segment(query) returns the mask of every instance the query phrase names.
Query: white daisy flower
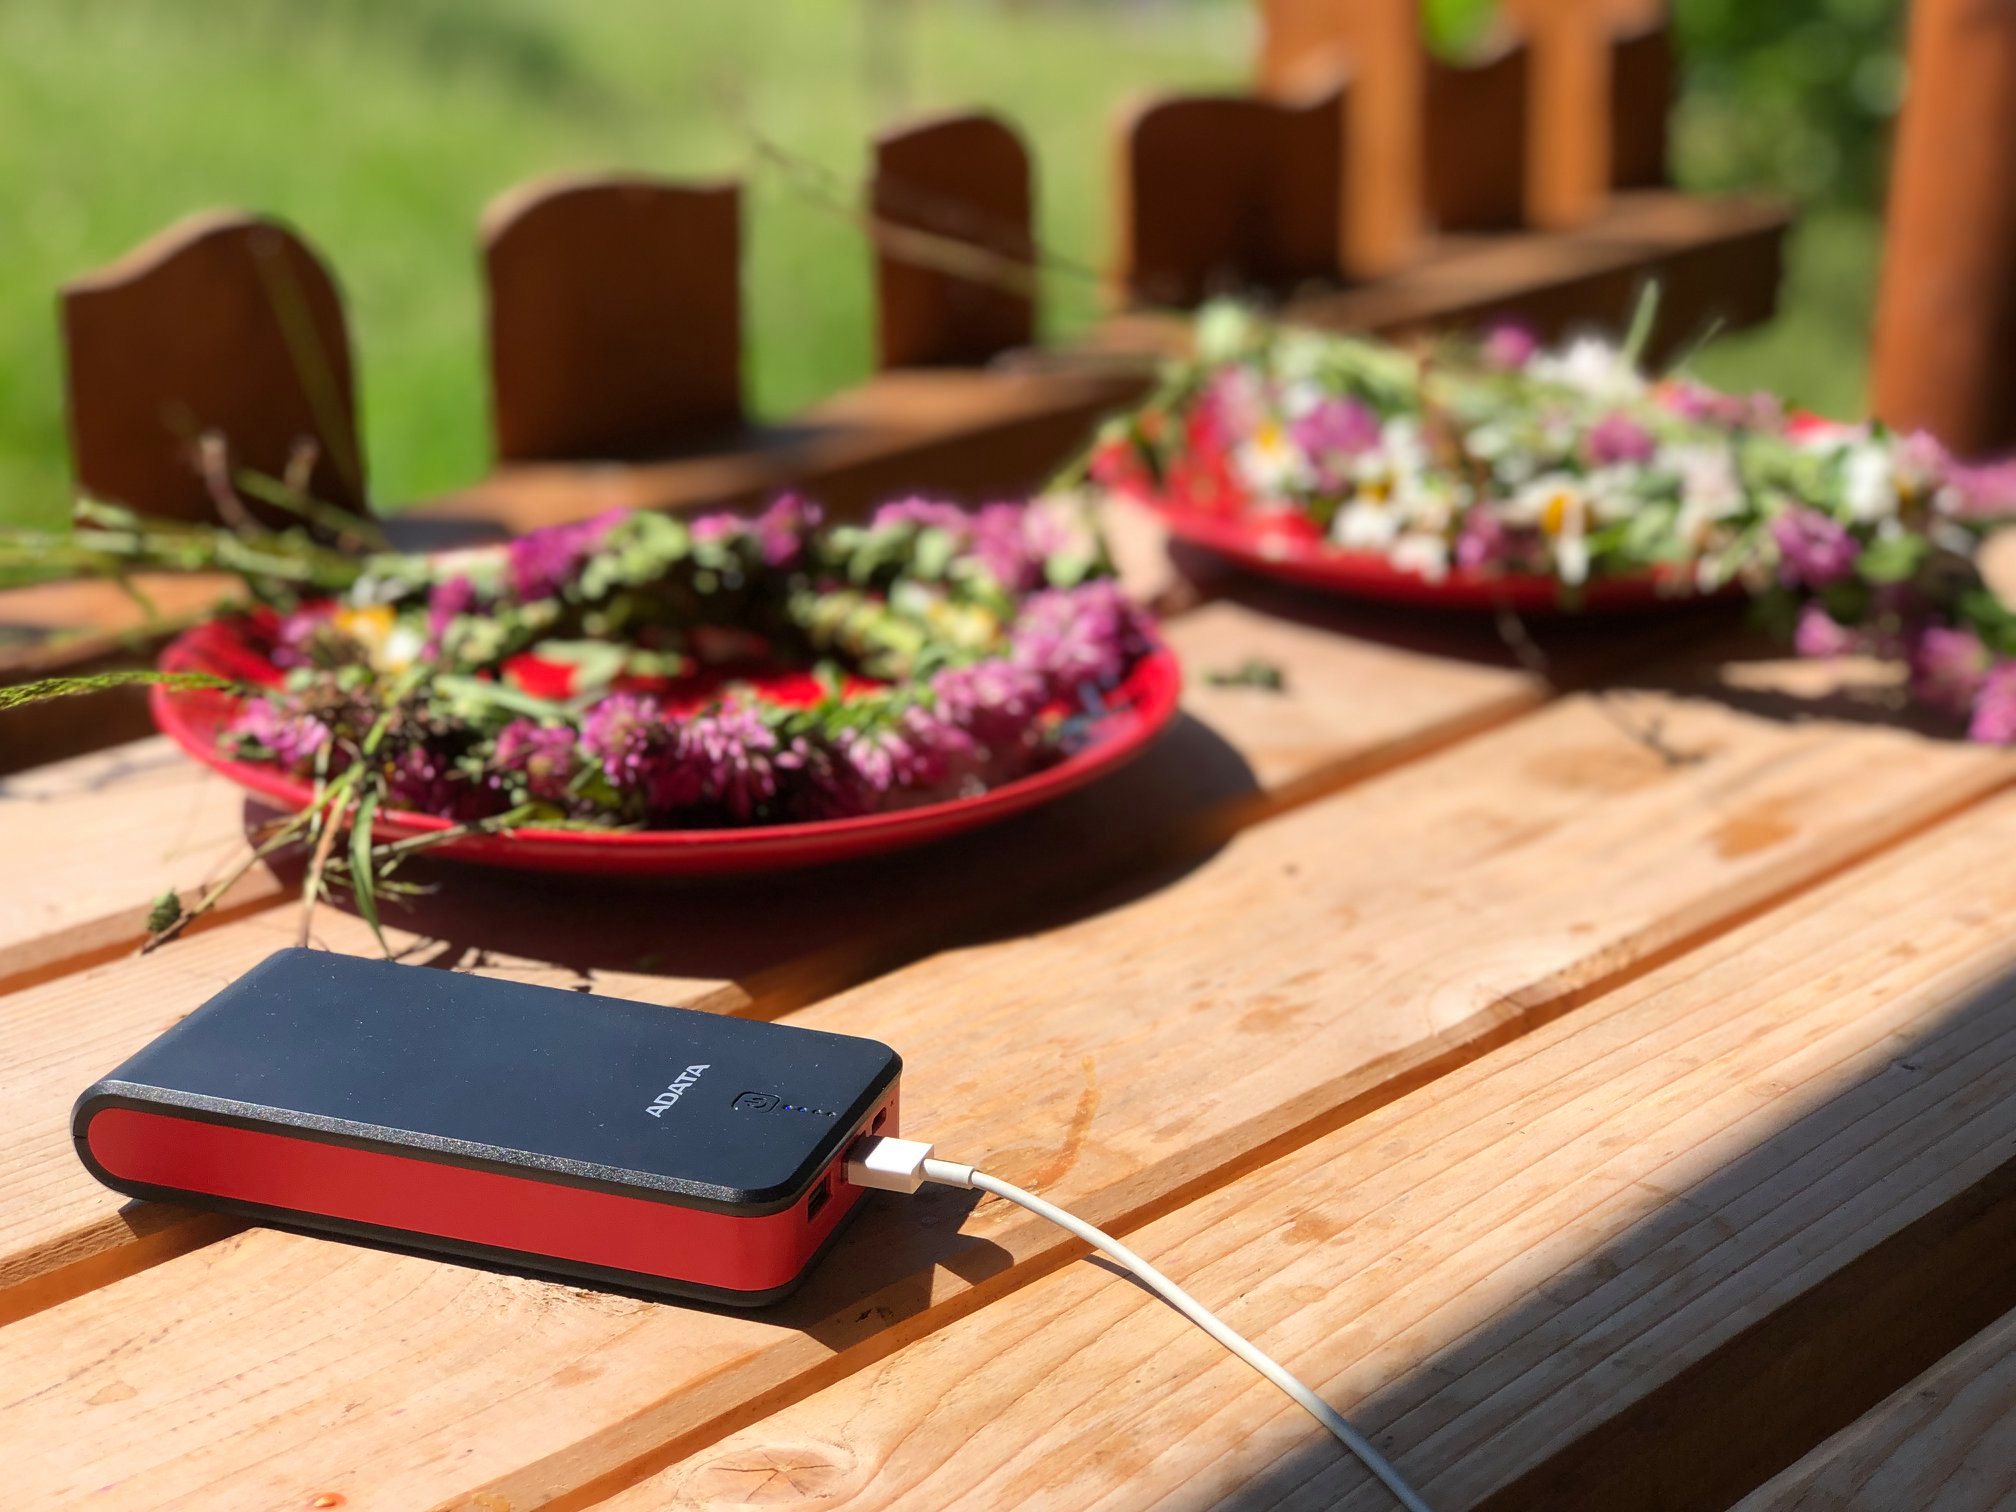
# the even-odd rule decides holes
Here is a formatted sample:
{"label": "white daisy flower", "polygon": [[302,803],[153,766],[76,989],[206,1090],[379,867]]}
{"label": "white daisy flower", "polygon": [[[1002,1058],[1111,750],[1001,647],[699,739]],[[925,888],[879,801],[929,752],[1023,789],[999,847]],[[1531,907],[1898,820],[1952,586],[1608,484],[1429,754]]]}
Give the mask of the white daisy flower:
{"label": "white daisy flower", "polygon": [[1398,537],[1402,523],[1399,512],[1387,502],[1368,499],[1354,499],[1338,510],[1332,525],[1332,538],[1339,545],[1350,549],[1383,551]]}
{"label": "white daisy flower", "polygon": [[1570,342],[1565,348],[1536,355],[1526,369],[1536,379],[1574,389],[1593,398],[1620,401],[1641,395],[1646,383],[1617,346],[1596,336],[1582,336]]}
{"label": "white daisy flower", "polygon": [[1388,552],[1389,559],[1396,568],[1414,573],[1430,581],[1439,581],[1447,575],[1449,564],[1449,549],[1446,539],[1439,535],[1416,533],[1401,537]]}

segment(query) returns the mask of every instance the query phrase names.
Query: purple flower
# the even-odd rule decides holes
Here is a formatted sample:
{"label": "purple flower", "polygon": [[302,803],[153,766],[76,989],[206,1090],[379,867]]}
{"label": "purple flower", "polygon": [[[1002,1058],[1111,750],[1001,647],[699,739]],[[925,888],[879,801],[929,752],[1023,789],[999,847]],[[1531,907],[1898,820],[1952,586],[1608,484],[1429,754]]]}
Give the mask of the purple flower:
{"label": "purple flower", "polygon": [[1507,371],[1523,369],[1539,351],[1538,336],[1531,326],[1518,322],[1504,322],[1494,326],[1487,334],[1483,344],[1482,357],[1488,365]]}
{"label": "purple flower", "polygon": [[1771,532],[1780,552],[1779,578],[1786,586],[1821,589],[1852,576],[1860,548],[1847,529],[1829,516],[1810,508],[1793,508],[1772,520]]}
{"label": "purple flower", "polygon": [[611,781],[620,784],[636,781],[650,758],[653,746],[661,741],[665,727],[664,711],[657,700],[647,695],[612,693],[592,705],[583,716],[580,742],[584,751],[600,764]]}
{"label": "purple flower", "polygon": [[1095,579],[1071,589],[1043,591],[1027,599],[1011,634],[1013,661],[1043,677],[1053,695],[1071,696],[1087,683],[1101,688],[1115,686],[1148,642],[1147,619],[1113,580]]}
{"label": "purple flower", "polygon": [[1953,490],[1959,514],[1964,517],[1992,519],[2016,514],[2016,458],[1990,464],[1952,464],[1947,471],[1947,480]]}
{"label": "purple flower", "polygon": [[736,536],[747,528],[747,522],[739,515],[726,511],[718,511],[694,517],[688,524],[689,535],[697,542],[710,542]]}
{"label": "purple flower", "polygon": [[883,806],[873,801],[905,793],[914,795],[936,788],[969,766],[976,754],[972,737],[945,718],[920,704],[904,710],[892,724],[876,730],[845,730],[835,744],[843,766],[868,800],[863,807]]}
{"label": "purple flower", "polygon": [[1641,463],[1651,460],[1656,448],[1654,438],[1644,426],[1622,411],[1612,411],[1594,425],[1584,437],[1588,461],[1592,466],[1601,467],[1625,463]]}
{"label": "purple flower", "polygon": [[566,727],[546,727],[530,719],[517,719],[506,725],[496,737],[493,760],[497,771],[519,777],[528,796],[538,801],[561,802],[568,798],[568,785],[575,767],[576,736]]}
{"label": "purple flower", "polygon": [[272,659],[275,665],[288,668],[312,665],[315,660],[314,643],[334,628],[326,613],[320,610],[309,609],[296,611],[283,616],[277,624],[273,638]]}
{"label": "purple flower", "polygon": [[1459,568],[1472,571],[1499,567],[1513,556],[1515,544],[1512,534],[1497,516],[1484,509],[1473,509],[1466,515],[1454,548],[1454,559]]}
{"label": "purple flower", "polygon": [[916,497],[889,502],[878,507],[871,519],[871,527],[879,528],[897,524],[911,524],[924,528],[942,529],[964,538],[973,526],[973,518],[956,504]]}
{"label": "purple flower", "polygon": [[429,595],[427,620],[428,638],[431,645],[437,645],[452,620],[471,611],[475,607],[477,595],[474,583],[465,575],[457,575],[435,585]]}
{"label": "purple flower", "polygon": [[396,806],[459,820],[475,817],[484,810],[483,794],[458,771],[451,760],[423,744],[409,746],[394,759],[387,773],[386,792]]}
{"label": "purple flower", "polygon": [[700,773],[686,759],[685,743],[676,737],[661,703],[647,695],[614,692],[590,707],[582,719],[581,747],[620,791],[639,798],[647,808],[657,813],[697,803],[703,791]]}
{"label": "purple flower", "polygon": [[1859,650],[1861,642],[1856,633],[1836,620],[1817,604],[1807,604],[1801,610],[1794,633],[1794,650],[1802,657],[1821,659],[1847,655]]}
{"label": "purple flower", "polygon": [[1055,529],[1041,532],[1031,530],[1032,514],[1025,505],[1011,503],[988,504],[971,518],[973,553],[990,576],[1011,592],[1027,592],[1042,581],[1047,544],[1038,535],[1060,536]]}
{"label": "purple flower", "polygon": [[778,738],[754,707],[739,700],[729,700],[711,713],[697,715],[686,721],[678,733],[680,769],[692,775],[704,797],[720,803],[739,820],[746,820],[777,796],[780,749]]}
{"label": "purple flower", "polygon": [[1324,488],[1335,487],[1340,480],[1340,465],[1379,446],[1383,432],[1378,418],[1368,406],[1353,398],[1327,397],[1289,425],[1289,436],[1294,445],[1314,462]]}
{"label": "purple flower", "polygon": [[623,511],[612,511],[585,521],[534,530],[511,541],[506,548],[507,575],[515,596],[523,603],[556,596],[569,584],[584,562],[602,543],[611,530],[627,517]]}
{"label": "purple flower", "polygon": [[2016,661],[2003,660],[1997,662],[1986,674],[1969,726],[1969,739],[1984,743],[1999,745],[2016,744]]}
{"label": "purple flower", "polygon": [[1967,713],[1979,692],[1990,662],[1985,647],[1971,630],[1931,625],[1923,630],[1910,645],[1908,659],[1912,695],[1932,709],[1956,717]]}
{"label": "purple flower", "polygon": [[331,739],[331,731],[323,721],[311,714],[284,710],[269,698],[257,697],[245,703],[230,726],[233,733],[255,742],[270,752],[279,765],[291,770],[305,767]]}
{"label": "purple flower", "polygon": [[822,518],[821,509],[794,493],[779,496],[752,524],[762,558],[768,567],[781,568],[792,564],[801,553],[807,536],[818,526]]}
{"label": "purple flower", "polygon": [[979,743],[997,754],[1024,743],[1048,700],[1044,679],[1032,669],[1008,660],[994,659],[941,670],[931,682],[939,711],[946,720],[970,732]]}

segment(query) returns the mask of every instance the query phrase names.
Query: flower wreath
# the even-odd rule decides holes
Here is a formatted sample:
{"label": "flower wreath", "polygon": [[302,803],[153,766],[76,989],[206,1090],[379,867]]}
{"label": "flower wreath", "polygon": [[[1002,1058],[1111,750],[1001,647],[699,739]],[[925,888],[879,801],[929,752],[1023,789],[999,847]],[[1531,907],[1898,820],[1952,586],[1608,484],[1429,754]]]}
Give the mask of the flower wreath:
{"label": "flower wreath", "polygon": [[1549,576],[1569,602],[1597,578],[1653,575],[1706,591],[1737,583],[1802,654],[1872,653],[1904,660],[1917,698],[1968,723],[1975,739],[2016,743],[2016,616],[1985,586],[1977,561],[1985,535],[2016,518],[2016,464],[1959,464],[1932,438],[1790,414],[1771,395],[1732,396],[1682,376],[1648,377],[1634,356],[1639,343],[1582,338],[1550,351],[1517,326],[1411,349],[1380,341],[1277,327],[1236,306],[1218,305],[1199,316],[1195,359],[1172,368],[1156,396],[1104,432],[1089,461],[1094,482],[1170,506],[1240,519],[1341,552],[1369,552],[1433,582],[1453,574]]}
{"label": "flower wreath", "polygon": [[1062,503],[991,506],[976,513],[921,499],[885,506],[866,524],[820,528],[815,509],[786,497],[755,518],[617,513],[442,557],[364,557],[338,597],[282,606],[259,617],[261,647],[283,678],[245,700],[223,737],[231,754],[327,781],[347,772],[389,805],[459,820],[590,826],[725,826],[844,816],[974,793],[1053,761],[1074,740],[1074,715],[1117,686],[1151,643],[1147,622],[1112,580],[1102,544],[1082,514]]}

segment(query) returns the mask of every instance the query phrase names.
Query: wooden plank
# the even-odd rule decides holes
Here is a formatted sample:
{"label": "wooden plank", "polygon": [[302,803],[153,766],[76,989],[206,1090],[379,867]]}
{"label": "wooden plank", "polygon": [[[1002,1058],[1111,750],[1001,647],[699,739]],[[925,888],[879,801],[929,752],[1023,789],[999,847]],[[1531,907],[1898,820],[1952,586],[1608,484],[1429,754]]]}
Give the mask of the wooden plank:
{"label": "wooden plank", "polygon": [[1533,110],[1529,143],[1527,212],[1530,224],[1558,228],[1577,226],[1599,215],[1614,188],[1653,188],[1666,184],[1667,127],[1676,84],[1670,32],[1663,0],[1510,0],[1506,8],[1514,26],[1529,39],[1533,52]]}
{"label": "wooden plank", "polygon": [[1772,314],[1782,271],[1782,244],[1791,216],[1781,203],[1752,199],[1699,199],[1664,191],[1617,194],[1601,217],[1571,233],[1539,232],[1474,239],[1374,286],[1298,301],[1287,311],[1291,320],[1328,328],[1400,334],[1441,326],[1515,316],[1552,337],[1586,324],[1622,330],[1647,282],[1660,283],[1662,299],[1650,349],[1656,362],[1698,336],[1712,318],[1732,329],[1757,324]]}
{"label": "wooden plank", "polygon": [[856,513],[887,499],[925,492],[977,502],[1027,495],[1083,449],[1098,419],[1144,395],[1152,380],[1145,366],[1108,363],[1066,371],[891,371],[812,407],[781,426],[747,433],[728,450],[696,448],[684,455],[629,466],[527,463],[502,466],[485,479],[402,515],[393,528],[403,540],[422,545],[496,536],[621,508],[681,510],[759,504],[786,490],[802,490],[841,514]]}
{"label": "wooden plank", "polygon": [[[885,132],[874,141],[870,204],[877,231],[875,266],[878,364],[883,368],[915,366],[978,366],[1035,340],[1036,315],[1031,164],[1027,148],[1014,127],[996,115],[975,112],[942,115]],[[918,232],[973,247],[997,263],[997,279],[970,279],[918,259],[891,230]],[[1010,288],[1004,280],[1018,269],[1030,290]]]}
{"label": "wooden plank", "polygon": [[[0,779],[0,829],[8,838],[0,862],[0,990],[11,990],[81,961],[133,950],[144,937],[148,899],[175,885],[188,897],[224,875],[244,854],[249,795],[186,756],[161,736]],[[249,874],[221,900],[211,924],[281,896],[282,883],[261,868]]]}
{"label": "wooden plank", "polygon": [[1125,112],[1119,124],[1119,184],[1116,199],[1116,293],[1123,302],[1188,308],[1216,295],[1292,291],[1305,283],[1334,281],[1339,269],[1337,240],[1345,212],[1340,188],[1346,100],[1351,88],[1335,82],[1284,102],[1245,96],[1156,96]]}
{"label": "wooden plank", "polygon": [[307,491],[321,501],[355,511],[366,507],[363,457],[358,442],[351,357],[340,295],[326,265],[299,235],[275,220],[222,211],[193,216],[168,228],[106,268],[66,284],[60,293],[72,459],[80,491],[152,514],[191,519],[214,519],[216,506],[196,463],[195,449],[206,432],[223,438],[231,466],[282,478],[304,440],[315,447]]}
{"label": "wooden plank", "polygon": [[[1386,639],[1368,631],[1377,619],[1299,621],[1228,600],[1171,623],[1168,634],[1188,665],[1187,718],[1135,768],[1090,792],[996,830],[874,863],[789,876],[672,889],[578,880],[528,890],[520,875],[443,866],[432,874],[442,891],[389,914],[391,946],[407,960],[722,1011],[776,1014],[925,951],[959,928],[1035,897],[1063,898],[1127,869],[1137,857],[1206,848],[1236,827],[1531,709],[1549,690],[1509,665],[1483,627]],[[0,1098],[0,1317],[69,1296],[124,1262],[151,1264],[152,1253],[133,1249],[115,1199],[89,1179],[68,1151],[66,1109],[83,1086],[268,953],[294,941],[299,915],[290,907],[226,924],[139,961],[119,962],[0,1000],[0,1059],[23,1069]],[[1210,672],[1261,658],[1284,672],[1284,693],[1210,685]],[[359,919],[324,909],[315,939],[325,947],[369,955],[376,947]],[[1594,667],[1617,650],[1585,636],[1586,649],[1564,648],[1568,666]],[[118,900],[137,904],[161,879],[135,876]],[[280,884],[261,878],[259,899],[271,902]],[[1367,628],[1359,638],[1339,634],[1340,622]],[[776,919],[795,920],[780,942]]]}
{"label": "wooden plank", "polygon": [[1910,9],[1906,60],[1912,87],[1898,122],[1884,230],[1884,258],[1875,311],[1873,411],[1900,431],[1927,430],[1964,456],[1995,455],[2016,446],[2016,190],[2016,7],[1999,0],[1919,0]]}
{"label": "wooden plank", "polygon": [[[54,582],[0,591],[0,687],[56,676],[81,676],[146,664],[159,638],[148,626],[151,615],[129,594],[105,582]],[[29,705],[0,714],[0,775],[138,737],[150,730],[144,689],[136,688],[97,696]],[[161,620],[172,624],[201,612],[231,591],[228,581],[211,577],[141,574],[135,580]]]}
{"label": "wooden plank", "polygon": [[1992,1512],[2016,1503],[2016,1312],[1999,1320],[1739,1503],[1733,1512],[1891,1512],[1902,1507],[1931,1512]]}
{"label": "wooden plank", "polygon": [[1420,0],[1263,0],[1259,80],[1263,93],[1274,96],[1299,94],[1317,81],[1347,75],[1351,83],[1345,106],[1346,145],[1339,164],[1345,206],[1336,247],[1343,270],[1353,279],[1370,279],[1395,273],[1419,255],[1425,238],[1427,81],[1429,62],[1423,43]]}
{"label": "wooden plank", "polygon": [[1424,72],[1424,192],[1426,222],[1441,233],[1513,229],[1525,223],[1529,198],[1529,129],[1535,88],[1533,52],[1521,39],[1504,39],[1483,55],[1453,63],[1430,58]]}
{"label": "wooden plank", "polygon": [[[1320,328],[1398,336],[1512,316],[1552,336],[1583,326],[1623,328],[1645,283],[1657,279],[1664,290],[1652,345],[1656,356],[1668,355],[1716,315],[1731,329],[1757,324],[1771,315],[1782,270],[1782,243],[1792,218],[1788,207],[1770,200],[1733,198],[1701,199],[1658,191],[1617,194],[1599,220],[1571,231],[1534,231],[1444,238],[1430,256],[1375,283],[1297,298],[1285,306],[1286,319]],[[1137,313],[1110,318],[1095,336],[1097,350],[1163,354],[1187,350],[1191,324],[1169,316]]]}
{"label": "wooden plank", "polygon": [[[798,1012],[793,1022],[884,1037],[905,1053],[908,1123],[1100,1221],[1129,1226],[1504,1042],[2008,781],[2009,757],[1864,722],[1853,699],[1826,693],[1843,668],[1750,664],[1718,676],[1689,664],[1631,700],[1689,760],[1671,765],[1621,735],[1608,712],[1579,697],[1243,833],[1204,860],[1084,903],[1058,905],[1043,932],[945,953]],[[31,1493],[57,1497],[88,1479],[136,1502],[270,1500],[328,1492],[395,1505],[524,1506],[616,1489],[678,1443],[760,1409],[767,1394],[809,1390],[984,1303],[1069,1254],[1042,1225],[993,1211],[946,1204],[876,1209],[790,1304],[755,1317],[697,1312],[252,1230],[74,1299],[0,1332],[0,1379],[22,1382],[9,1430],[58,1449],[32,1469]],[[1010,898],[1043,898],[1013,878],[980,917],[984,937],[1016,936],[1025,925]],[[913,901],[1001,881],[972,866],[941,882],[913,876]],[[1083,835],[1122,816],[1110,799]]]}
{"label": "wooden plank", "polygon": [[[1609,184],[1610,189],[1652,189],[1669,184],[1668,147],[1671,114],[1678,94],[1679,76],[1672,29],[1662,4],[1647,6],[1640,1],[1634,6],[1625,6],[1626,20],[1611,36],[1609,110],[1612,137]],[[1629,13],[1634,9],[1639,13],[1634,24]]]}
{"label": "wooden plank", "polygon": [[[2016,1289],[2005,1254],[1982,1244],[2016,1227],[2016,949],[2001,922],[2016,899],[2016,801],[2005,798],[1678,960],[1610,997],[1148,1225],[1129,1241],[1215,1305],[1373,1435],[1435,1508],[1721,1508],[1754,1468]],[[1145,1292],[1082,1264],[1040,1281],[691,1456],[605,1505],[613,1512],[800,1495],[825,1507],[1154,1505],[1382,1509],[1391,1500],[1297,1408]],[[1899,1395],[1826,1471],[1802,1465],[1791,1500],[1763,1496],[1743,1506],[1989,1507],[2016,1460],[1989,1452],[1993,1433],[2008,1441],[2015,1333],[2006,1325],[1938,1370],[1943,1388]],[[951,1224],[959,1210],[943,1199],[912,1214]]]}
{"label": "wooden plank", "polygon": [[483,220],[493,432],[498,459],[508,462],[651,457],[686,441],[731,435],[742,423],[739,186],[732,184],[687,185],[636,176],[556,178],[518,186],[491,204]]}

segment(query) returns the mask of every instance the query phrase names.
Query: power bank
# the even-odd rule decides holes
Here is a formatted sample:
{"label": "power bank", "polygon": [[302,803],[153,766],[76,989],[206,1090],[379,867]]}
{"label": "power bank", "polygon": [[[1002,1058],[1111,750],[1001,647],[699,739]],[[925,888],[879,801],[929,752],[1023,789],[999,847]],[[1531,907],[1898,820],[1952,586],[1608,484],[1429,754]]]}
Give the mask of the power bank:
{"label": "power bank", "polygon": [[863,1191],[844,1179],[844,1153],[859,1135],[897,1133],[900,1057],[872,1040],[306,950],[281,950],[211,999],[82,1094],[72,1116],[77,1152],[96,1178],[123,1193],[581,1279],[749,1307],[775,1301],[794,1289],[855,1207]]}

